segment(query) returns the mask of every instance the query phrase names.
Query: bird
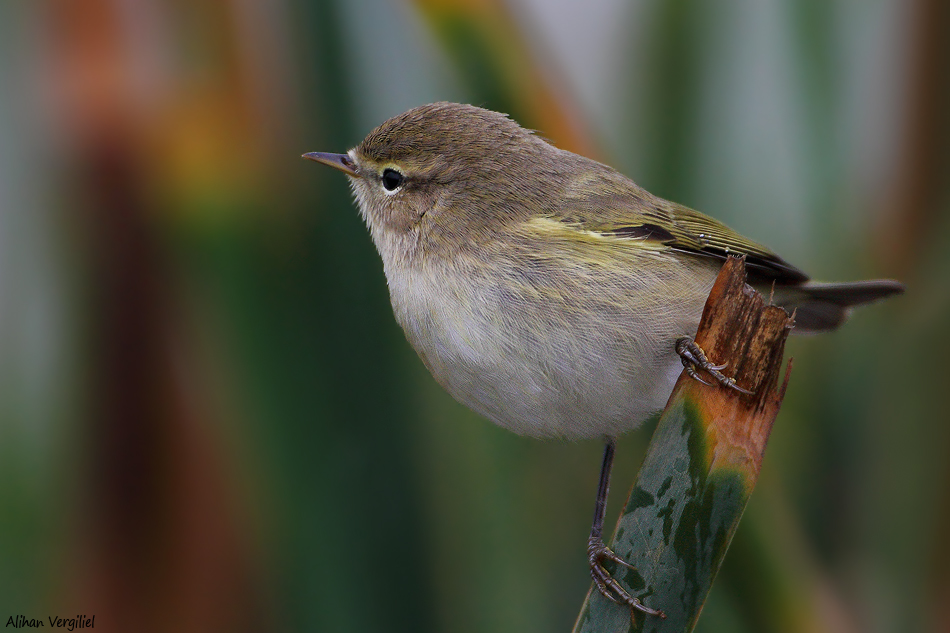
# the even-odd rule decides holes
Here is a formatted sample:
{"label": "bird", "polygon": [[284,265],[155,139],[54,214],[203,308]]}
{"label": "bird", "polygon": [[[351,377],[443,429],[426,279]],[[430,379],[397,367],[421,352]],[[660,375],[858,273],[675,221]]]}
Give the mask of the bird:
{"label": "bird", "polygon": [[701,382],[703,373],[723,387],[744,391],[692,341],[708,294],[726,257],[744,256],[750,284],[771,294],[773,302],[794,314],[794,334],[833,331],[846,320],[852,307],[904,292],[903,284],[889,279],[820,284],[764,246],[740,235],[716,219],[653,195],[610,166],[562,149],[501,113],[465,104],[442,102],[415,107],[384,122],[347,153],[308,152],[302,156],[346,173],[361,215],[382,260],[394,315],[407,339],[436,381],[463,405],[516,434],[540,438],[603,438],[605,446],[594,516],[587,549],[592,581],[606,598],[647,614],[663,615],[632,597],[603,566],[606,560],[630,566],[605,545],[602,535],[610,473],[618,436],[637,427],[662,409],[682,369]]}

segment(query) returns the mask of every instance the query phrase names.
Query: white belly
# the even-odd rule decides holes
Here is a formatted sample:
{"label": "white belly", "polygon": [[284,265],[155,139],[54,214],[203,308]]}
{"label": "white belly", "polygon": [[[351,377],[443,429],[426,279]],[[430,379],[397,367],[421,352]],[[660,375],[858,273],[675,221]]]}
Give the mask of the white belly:
{"label": "white belly", "polygon": [[[713,279],[690,279],[688,299],[675,303],[654,300],[656,281],[632,271],[630,281],[604,280],[594,271],[571,271],[571,287],[564,287],[566,277],[559,277],[556,286],[566,292],[552,295],[542,273],[534,270],[530,279],[512,269],[510,280],[495,274],[491,284],[470,271],[452,275],[430,267],[402,276],[403,284],[389,280],[394,311],[409,340],[438,382],[462,403],[500,425],[522,435],[576,439],[619,434],[634,428],[664,406],[682,366],[672,346],[679,336],[695,334],[704,299]],[[569,303],[558,296],[571,297]]]}

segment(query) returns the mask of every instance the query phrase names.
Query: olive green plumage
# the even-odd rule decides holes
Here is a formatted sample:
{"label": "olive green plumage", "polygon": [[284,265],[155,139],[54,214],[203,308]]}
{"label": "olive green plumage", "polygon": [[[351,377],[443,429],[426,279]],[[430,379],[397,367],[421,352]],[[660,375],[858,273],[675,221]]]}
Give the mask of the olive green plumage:
{"label": "olive green plumage", "polygon": [[745,254],[752,283],[775,288],[776,303],[796,312],[797,328],[808,333],[832,329],[843,321],[850,307],[902,291],[900,284],[887,280],[840,284],[817,284],[765,247],[743,237],[714,219],[654,196],[608,166],[558,148],[503,115],[468,105],[439,103],[418,107],[385,122],[345,155],[315,154],[304,155],[346,172],[383,263],[397,320],[434,377],[464,404],[517,433],[539,436],[586,437],[617,434],[634,427],[663,405],[682,366],[673,348],[676,338],[695,334],[704,301],[724,257]]}

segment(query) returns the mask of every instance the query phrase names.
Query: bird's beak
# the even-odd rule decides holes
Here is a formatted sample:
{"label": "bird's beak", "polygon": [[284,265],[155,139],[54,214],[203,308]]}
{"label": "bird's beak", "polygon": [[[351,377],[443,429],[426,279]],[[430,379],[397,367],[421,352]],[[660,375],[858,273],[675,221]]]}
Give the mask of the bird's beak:
{"label": "bird's beak", "polygon": [[319,152],[310,152],[302,155],[303,158],[318,162],[339,170],[352,177],[358,177],[359,175],[351,158],[346,154],[339,154]]}

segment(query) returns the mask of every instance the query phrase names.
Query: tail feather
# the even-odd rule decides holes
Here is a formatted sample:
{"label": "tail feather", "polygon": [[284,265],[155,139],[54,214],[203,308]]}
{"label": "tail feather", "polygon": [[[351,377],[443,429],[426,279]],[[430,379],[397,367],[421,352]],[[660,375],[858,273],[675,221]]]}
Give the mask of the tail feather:
{"label": "tail feather", "polygon": [[892,280],[870,280],[865,281],[838,283],[825,283],[809,282],[799,285],[776,290],[775,303],[795,314],[795,332],[800,334],[815,333],[836,329],[846,320],[852,307],[876,301],[895,294],[902,294],[905,288],[902,283]]}

